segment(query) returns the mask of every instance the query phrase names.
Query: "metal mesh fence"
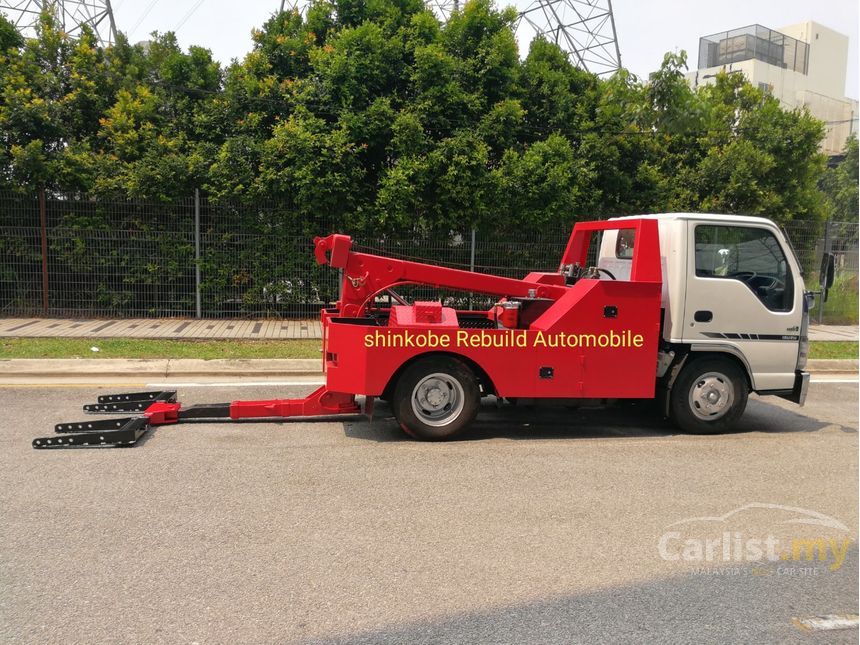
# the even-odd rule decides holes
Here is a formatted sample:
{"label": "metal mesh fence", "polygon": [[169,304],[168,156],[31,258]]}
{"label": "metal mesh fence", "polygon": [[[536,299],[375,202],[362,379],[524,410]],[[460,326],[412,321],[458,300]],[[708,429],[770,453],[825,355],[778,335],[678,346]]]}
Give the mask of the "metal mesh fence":
{"label": "metal mesh fence", "polygon": [[860,226],[857,222],[793,222],[785,225],[785,231],[794,248],[803,271],[807,289],[818,290],[822,257],[825,252],[833,254],[835,262],[835,282],[829,292],[827,301],[823,302],[820,297],[816,299],[816,307],[812,314],[813,320],[835,324],[856,324],[858,319],[858,292],[860,288],[858,277],[858,238]]}
{"label": "metal mesh fence", "polygon": [[35,196],[4,195],[0,192],[0,305],[3,313],[25,315],[42,313],[42,260],[38,202]]}
{"label": "metal mesh fence", "polygon": [[[245,317],[315,317],[321,307],[333,303],[338,297],[339,273],[315,263],[312,252],[312,236],[338,232],[353,235],[357,250],[511,277],[521,277],[531,271],[556,270],[570,231],[567,226],[537,231],[511,227],[472,231],[418,232],[406,229],[383,234],[321,219],[303,220],[289,204],[212,204],[202,199],[196,208],[194,197],[171,203],[56,195],[45,197],[43,231],[39,195],[0,194],[0,316],[139,317],[196,317],[198,292],[202,318]],[[858,264],[858,223],[793,222],[785,228],[805,271],[808,288],[816,288],[821,257],[825,250],[836,254],[837,285],[824,311],[850,315],[850,294],[856,303]],[[403,287],[401,295],[412,300],[441,296],[451,306],[487,305],[486,297],[468,293],[436,292],[424,287]],[[47,256],[43,264],[42,239],[47,242]],[[200,284],[195,281],[195,268],[200,265]],[[194,249],[199,241],[199,262]]]}
{"label": "metal mesh fence", "polygon": [[837,275],[858,275],[858,222],[791,222],[783,228],[791,241],[807,279],[818,278],[822,256],[825,251],[834,254]]}

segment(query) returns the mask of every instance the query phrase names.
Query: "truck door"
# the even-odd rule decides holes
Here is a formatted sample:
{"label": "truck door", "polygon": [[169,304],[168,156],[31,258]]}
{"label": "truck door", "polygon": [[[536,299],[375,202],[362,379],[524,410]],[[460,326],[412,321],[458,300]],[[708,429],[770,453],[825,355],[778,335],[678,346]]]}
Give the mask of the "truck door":
{"label": "truck door", "polygon": [[692,344],[694,350],[713,350],[728,351],[743,358],[750,370],[756,390],[790,389],[794,382],[801,329],[803,286],[791,255],[771,228],[755,224],[703,222],[690,222],[688,233],[688,269],[684,315],[684,340]]}

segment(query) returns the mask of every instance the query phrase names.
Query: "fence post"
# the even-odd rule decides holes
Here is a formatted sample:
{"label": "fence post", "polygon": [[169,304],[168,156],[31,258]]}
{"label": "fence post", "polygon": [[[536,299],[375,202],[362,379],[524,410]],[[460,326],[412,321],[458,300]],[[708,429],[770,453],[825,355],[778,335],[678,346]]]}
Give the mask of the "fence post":
{"label": "fence post", "polygon": [[194,231],[195,241],[195,286],[196,316],[198,319],[202,318],[201,283],[200,250],[200,208],[199,189],[195,188],[194,207],[194,221],[195,227]]}
{"label": "fence post", "polygon": [[470,264],[470,271],[473,272],[475,271],[475,264],[476,242],[476,232],[474,228],[471,231],[471,241]]}
{"label": "fence post", "polygon": [[[827,219],[825,223],[823,246],[823,257],[831,251],[832,243],[830,231],[831,220]],[[822,287],[822,293],[820,299],[820,305],[818,309],[818,324],[822,323],[825,304],[824,299],[824,290]]]}
{"label": "fence post", "polygon": [[[473,272],[475,271],[476,240],[476,231],[473,227],[471,230],[471,238],[470,261],[470,271]],[[472,294],[470,291],[469,300],[469,309],[472,310]]]}
{"label": "fence post", "polygon": [[47,317],[49,304],[49,295],[48,290],[49,286],[48,275],[48,251],[47,228],[46,203],[46,197],[44,188],[39,189],[39,205],[40,225],[42,272],[42,304],[43,314]]}

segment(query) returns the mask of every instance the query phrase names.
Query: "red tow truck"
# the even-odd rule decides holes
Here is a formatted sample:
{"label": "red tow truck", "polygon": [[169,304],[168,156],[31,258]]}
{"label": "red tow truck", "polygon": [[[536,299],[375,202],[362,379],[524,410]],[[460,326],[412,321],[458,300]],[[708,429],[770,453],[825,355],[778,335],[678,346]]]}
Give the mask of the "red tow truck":
{"label": "red tow truck", "polygon": [[[337,233],[313,240],[316,261],[343,271],[342,295],[334,308],[321,310],[324,385],[305,398],[181,406],[174,391],[105,395],[83,409],[94,414],[138,414],[134,417],[58,424],[54,436],[34,439],[33,448],[132,446],[150,427],[196,419],[282,418],[372,414],[375,398],[386,399],[404,432],[423,440],[449,439],[468,427],[478,413],[483,396],[513,401],[658,398],[667,415],[688,432],[715,432],[730,429],[743,412],[749,391],[777,394],[802,404],[808,382],[803,366],[808,305],[796,261],[778,229],[765,219],[744,218],[747,233],[715,216],[673,214],[576,223],[556,272],[531,272],[520,280],[353,251],[351,238]],[[679,294],[671,304],[666,286],[687,290],[691,281],[675,272],[668,285],[664,275],[691,259],[698,277],[736,281],[730,288],[748,292],[751,306],[780,299],[779,324],[797,319],[797,333],[763,341],[780,341],[779,356],[790,354],[792,367],[760,374],[729,337],[684,337],[685,319],[677,313]],[[703,263],[709,264],[714,232],[704,228],[701,246],[694,228],[698,225],[722,227],[714,257],[742,268],[742,256],[761,241],[784,252],[781,278],[760,267],[754,283],[747,270],[698,276],[700,245]],[[409,303],[396,292],[406,284],[492,296],[495,302],[488,310],[456,310],[437,301]],[[588,266],[589,245],[599,248],[597,266]],[[734,295],[734,308],[746,302]]]}

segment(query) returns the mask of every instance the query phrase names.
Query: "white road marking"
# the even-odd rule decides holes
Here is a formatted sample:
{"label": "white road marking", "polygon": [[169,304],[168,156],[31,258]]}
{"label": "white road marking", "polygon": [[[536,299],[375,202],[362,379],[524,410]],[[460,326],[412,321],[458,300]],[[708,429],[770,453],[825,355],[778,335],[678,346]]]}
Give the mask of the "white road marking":
{"label": "white road marking", "polygon": [[[7,383],[0,381],[0,388],[27,388],[31,389],[46,388],[99,388],[109,384],[103,382],[99,383],[42,383],[36,382],[28,383]],[[121,385],[123,388],[136,387],[145,387],[146,383],[122,382]]]}
{"label": "white road marking", "polygon": [[189,382],[173,382],[167,383],[163,382],[153,383],[147,383],[145,387],[162,387],[166,388],[187,387],[250,387],[283,386],[324,385],[326,381],[318,380],[309,380],[305,381],[270,381],[244,382],[211,382],[207,383]]}
{"label": "white road marking", "polygon": [[858,620],[858,615],[848,614],[844,615],[826,615],[802,618],[794,618],[792,622],[802,629],[809,631],[825,631],[849,629],[854,629],[860,627],[860,620]]}
{"label": "white road marking", "polygon": [[860,379],[856,378],[855,379],[833,378],[831,378],[822,377],[809,379],[811,383],[852,383],[856,384],[856,383],[860,382]]}

